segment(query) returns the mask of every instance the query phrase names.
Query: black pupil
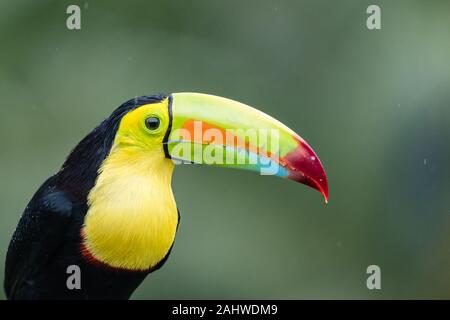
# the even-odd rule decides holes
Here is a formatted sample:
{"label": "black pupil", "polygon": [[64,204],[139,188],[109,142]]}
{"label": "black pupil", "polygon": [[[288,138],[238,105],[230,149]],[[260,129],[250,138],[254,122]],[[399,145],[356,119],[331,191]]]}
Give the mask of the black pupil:
{"label": "black pupil", "polygon": [[157,129],[158,128],[160,124],[160,120],[158,118],[154,117],[150,117],[146,119],[145,123],[148,129],[153,130]]}

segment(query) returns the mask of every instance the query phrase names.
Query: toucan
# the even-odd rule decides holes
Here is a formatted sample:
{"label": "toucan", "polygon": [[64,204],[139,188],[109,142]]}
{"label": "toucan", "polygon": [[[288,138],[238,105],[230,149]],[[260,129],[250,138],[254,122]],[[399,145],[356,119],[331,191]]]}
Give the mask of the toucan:
{"label": "toucan", "polygon": [[[196,93],[174,93],[136,97],[122,104],[86,136],[71,152],[58,172],[46,180],[35,193],[25,209],[10,242],[6,259],[4,287],[7,299],[128,299],[148,274],[160,268],[166,261],[172,248],[180,219],[179,212],[171,188],[172,173],[176,164],[190,163],[251,170],[266,175],[275,175],[299,182],[318,190],[328,201],[328,187],[327,178],[320,160],[310,146],[297,134],[279,121],[256,109],[236,101],[212,95]],[[79,270],[79,285],[69,285],[70,270]]]}

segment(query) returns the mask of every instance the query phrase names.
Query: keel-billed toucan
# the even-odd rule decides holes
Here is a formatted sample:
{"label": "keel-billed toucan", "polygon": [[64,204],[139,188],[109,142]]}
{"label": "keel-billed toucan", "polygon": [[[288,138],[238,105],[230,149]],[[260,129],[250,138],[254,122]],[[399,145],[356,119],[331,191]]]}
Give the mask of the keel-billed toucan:
{"label": "keel-billed toucan", "polygon": [[[314,152],[302,138],[280,122],[258,110],[238,102],[216,96],[194,93],[177,93],[168,95],[142,96],[126,101],[81,141],[70,154],[59,171],[43,183],[26,207],[13,236],[7,253],[5,275],[5,289],[8,299],[127,299],[149,273],[161,267],[171,251],[179,221],[179,212],[172,193],[171,180],[175,163],[203,163],[259,171],[263,174],[273,174],[306,184],[320,191],[327,201],[328,195],[327,178],[319,159]],[[76,266],[80,269],[81,287],[67,287],[68,266]]]}

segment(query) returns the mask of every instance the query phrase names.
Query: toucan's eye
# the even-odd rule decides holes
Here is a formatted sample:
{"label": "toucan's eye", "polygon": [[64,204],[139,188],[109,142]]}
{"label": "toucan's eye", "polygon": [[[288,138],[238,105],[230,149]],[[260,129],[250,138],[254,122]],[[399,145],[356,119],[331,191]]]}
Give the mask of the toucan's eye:
{"label": "toucan's eye", "polygon": [[146,119],[145,122],[146,127],[150,130],[155,130],[159,128],[160,124],[160,119],[156,117],[150,117]]}

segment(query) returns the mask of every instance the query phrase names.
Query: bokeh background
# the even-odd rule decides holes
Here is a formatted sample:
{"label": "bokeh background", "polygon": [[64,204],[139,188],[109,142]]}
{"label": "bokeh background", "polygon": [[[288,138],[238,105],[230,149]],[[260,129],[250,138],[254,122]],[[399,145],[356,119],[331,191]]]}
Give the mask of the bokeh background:
{"label": "bokeh background", "polygon": [[[172,255],[162,269],[149,276],[133,297],[139,299],[172,298],[272,298],[276,299],[333,298],[450,298],[450,1],[362,1],[197,0],[131,1],[2,1],[0,6],[0,279],[2,283],[7,245],[22,211],[40,184],[58,169],[67,155],[77,142],[122,102],[137,95],[186,91],[204,92],[227,97],[255,106],[280,120],[301,134],[317,151],[328,173],[330,188],[330,202],[325,205],[319,193],[293,182],[246,172],[198,166],[176,167],[173,183],[174,193],[183,217]],[[378,4],[382,11],[382,30],[369,31],[366,26],[368,4]],[[372,264],[380,265],[382,290],[369,291],[366,286],[366,267]],[[66,27],[66,7],[77,3],[81,8],[81,30],[69,31]]]}

